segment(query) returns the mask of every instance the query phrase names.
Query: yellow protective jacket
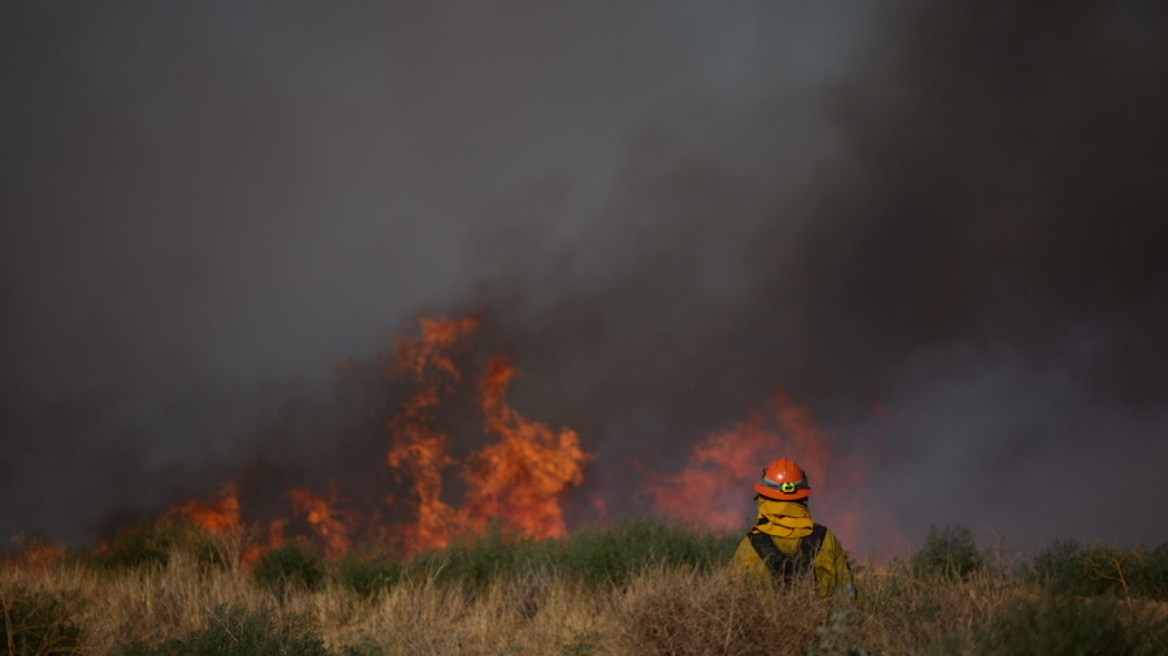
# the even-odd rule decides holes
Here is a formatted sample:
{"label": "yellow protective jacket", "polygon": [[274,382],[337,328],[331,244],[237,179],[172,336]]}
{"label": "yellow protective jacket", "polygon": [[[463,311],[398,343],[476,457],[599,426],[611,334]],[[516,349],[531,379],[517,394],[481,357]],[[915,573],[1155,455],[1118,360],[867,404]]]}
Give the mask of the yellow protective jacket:
{"label": "yellow protective jacket", "polygon": [[[762,533],[768,536],[781,552],[793,556],[798,552],[801,540],[811,534],[815,525],[811,519],[808,508],[802,504],[758,497],[758,520],[750,533]],[[839,594],[855,597],[854,582],[846,554],[836,537],[829,529],[824,532],[822,544],[812,563],[818,594],[823,597]],[[732,567],[745,574],[770,580],[772,573],[754,548],[748,535],[739,544],[732,560]]]}

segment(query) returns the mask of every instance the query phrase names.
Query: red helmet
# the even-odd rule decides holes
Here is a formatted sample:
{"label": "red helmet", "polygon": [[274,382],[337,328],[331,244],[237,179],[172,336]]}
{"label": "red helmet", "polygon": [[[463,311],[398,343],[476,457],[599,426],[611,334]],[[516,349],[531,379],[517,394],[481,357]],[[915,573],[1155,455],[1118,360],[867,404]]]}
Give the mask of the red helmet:
{"label": "red helmet", "polygon": [[777,500],[797,500],[806,498],[812,493],[806,473],[792,460],[782,458],[772,462],[764,469],[762,479],[754,485],[755,491],[761,496]]}

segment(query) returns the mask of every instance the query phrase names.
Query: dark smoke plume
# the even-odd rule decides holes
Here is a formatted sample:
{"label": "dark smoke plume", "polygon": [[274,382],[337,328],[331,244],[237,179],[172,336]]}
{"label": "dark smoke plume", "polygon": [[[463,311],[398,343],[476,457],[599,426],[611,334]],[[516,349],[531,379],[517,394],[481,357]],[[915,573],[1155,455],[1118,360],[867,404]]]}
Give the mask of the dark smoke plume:
{"label": "dark smoke plume", "polygon": [[[931,524],[969,524],[1037,543],[1057,537],[1162,543],[1168,519],[1156,482],[1168,452],[1168,127],[1168,9],[1156,2],[1074,3],[955,0],[852,6],[849,14],[748,2],[707,15],[683,2],[641,11],[595,3],[561,17],[519,1],[453,17],[426,10],[292,7],[278,25],[259,12],[219,8],[171,18],[125,2],[120,11],[8,8],[4,71],[14,71],[0,117],[26,131],[5,130],[0,205],[4,218],[3,304],[11,309],[0,354],[15,366],[0,379],[0,428],[10,455],[0,460],[1,528],[93,541],[104,519],[154,512],[235,476],[261,515],[288,485],[322,486],[385,448],[384,423],[402,393],[377,373],[375,352],[388,346],[388,333],[421,307],[449,314],[481,312],[484,348],[509,350],[522,374],[511,397],[527,416],[575,429],[595,459],[576,502],[592,494],[636,511],[637,463],[663,471],[681,466],[692,443],[739,420],[779,388],[811,407],[842,448],[873,463],[861,496],[872,513],[867,548],[893,536],[914,540]],[[619,117],[637,117],[611,174],[589,128],[621,131]],[[335,383],[312,376],[346,348],[362,364]],[[548,163],[533,143],[555,140],[583,164]],[[355,499],[375,499],[385,479],[352,481]]]}
{"label": "dark smoke plume", "polygon": [[[485,257],[500,273],[482,285],[472,301],[491,309],[533,384],[525,401],[592,437],[601,459],[592,483],[623,494],[635,475],[628,461],[678,462],[697,435],[740,418],[770,390],[781,387],[820,410],[822,419],[853,439],[849,447],[882,453],[867,488],[853,491],[916,536],[931,523],[990,526],[1024,539],[1077,538],[1163,541],[1168,520],[1155,487],[1168,423],[1168,160],[1168,53],[1159,33],[1168,26],[1168,10],[1149,4],[959,2],[903,7],[907,14],[888,13],[846,82],[829,90],[812,106],[783,90],[744,111],[706,99],[660,113],[636,139],[614,195],[580,240],[540,255],[521,239],[550,217],[522,212]],[[514,205],[547,208],[524,197]]]}

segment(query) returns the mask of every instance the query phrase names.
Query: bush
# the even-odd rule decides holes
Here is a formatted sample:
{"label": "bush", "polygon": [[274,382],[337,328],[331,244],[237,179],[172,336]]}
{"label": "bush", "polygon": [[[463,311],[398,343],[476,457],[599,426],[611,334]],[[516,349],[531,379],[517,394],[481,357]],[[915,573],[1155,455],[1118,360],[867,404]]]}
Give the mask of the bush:
{"label": "bush", "polygon": [[1050,547],[1037,555],[1033,560],[1032,568],[1038,580],[1050,594],[1070,596],[1095,596],[1104,593],[1109,587],[1106,581],[1093,576],[1087,564],[1082,546],[1074,540],[1055,540]]}
{"label": "bush", "polygon": [[1144,597],[1162,600],[1168,598],[1168,545],[1162,545],[1149,552],[1146,548],[1121,549],[1117,547],[1084,547],[1077,542],[1069,540],[1060,540],[1034,558],[1032,568],[1039,581],[1050,594],[1069,596],[1093,596],[1110,595],[1126,597]]}
{"label": "bush", "polygon": [[499,523],[493,524],[483,533],[459,537],[443,550],[424,555],[409,565],[407,569],[433,573],[439,580],[459,582],[474,590],[496,580],[521,578],[533,573],[552,571],[591,585],[613,584],[622,586],[633,576],[651,566],[682,567],[708,571],[713,565],[728,562],[741,536],[691,528],[674,522],[631,517],[610,528],[586,528],[562,539],[532,540],[515,529]]}
{"label": "bush", "polygon": [[[613,651],[623,653],[680,656],[716,654],[734,654],[738,656],[803,656],[822,643],[816,629],[828,618],[829,603],[817,598],[812,591],[776,590],[770,586],[742,580],[728,572],[701,573],[683,568],[655,568],[630,579],[626,587],[618,593],[615,632],[621,648]],[[841,628],[846,635],[832,636],[839,642],[851,642],[851,629]]]}
{"label": "bush", "polygon": [[444,549],[421,556],[410,565],[410,569],[429,573],[443,581],[454,581],[462,584],[470,591],[484,588],[493,581],[517,578],[520,574],[548,566],[552,554],[556,548],[556,540],[536,541],[526,537],[518,530],[500,523],[492,523],[483,533],[461,535]]}
{"label": "bush", "polygon": [[1161,601],[1168,601],[1168,544],[1162,544],[1144,555],[1136,572],[1133,573],[1132,580],[1133,589],[1137,595]]}
{"label": "bush", "polygon": [[336,565],[335,578],[339,584],[367,597],[388,589],[400,581],[403,569],[402,564],[390,556],[369,555],[367,556],[346,556]]}
{"label": "bush", "polygon": [[183,637],[169,640],[153,646],[135,643],[123,647],[120,656],[328,656],[321,637],[303,627],[301,619],[293,617],[282,618],[270,609],[251,611],[243,608],[220,605],[209,614],[206,628]]}
{"label": "bush", "polygon": [[282,597],[293,591],[315,591],[321,589],[324,581],[324,573],[320,556],[308,546],[298,542],[290,542],[280,547],[268,550],[256,562],[252,574],[259,585]]}
{"label": "bush", "polygon": [[82,630],[74,623],[74,618],[81,608],[74,593],[54,593],[31,590],[23,586],[0,587],[0,644],[12,654],[35,654],[39,656],[48,656],[77,653],[83,634]]}
{"label": "bush", "polygon": [[925,540],[924,546],[910,558],[909,565],[912,572],[919,576],[937,576],[955,579],[964,579],[983,569],[984,560],[976,544],[971,530],[964,526],[952,526],[939,529],[932,525]]}
{"label": "bush", "polygon": [[1168,620],[1140,607],[1127,606],[1110,599],[1083,600],[1063,597],[1044,597],[1040,599],[1007,604],[988,621],[976,627],[973,636],[975,654],[979,656],[1030,656],[1036,654],[1051,654],[1071,656],[1154,656],[1168,653]]}
{"label": "bush", "polygon": [[641,518],[628,518],[612,528],[600,529],[582,529],[568,539],[556,561],[568,575],[593,585],[606,583],[623,585],[634,575],[653,565],[693,568],[708,572],[712,565],[728,562],[742,536],[696,529],[674,522]]}
{"label": "bush", "polygon": [[94,560],[100,568],[113,570],[149,566],[165,566],[168,562],[172,551],[181,551],[191,555],[196,562],[207,565],[224,565],[224,560],[215,535],[199,527],[182,522],[166,521],[122,530]]}

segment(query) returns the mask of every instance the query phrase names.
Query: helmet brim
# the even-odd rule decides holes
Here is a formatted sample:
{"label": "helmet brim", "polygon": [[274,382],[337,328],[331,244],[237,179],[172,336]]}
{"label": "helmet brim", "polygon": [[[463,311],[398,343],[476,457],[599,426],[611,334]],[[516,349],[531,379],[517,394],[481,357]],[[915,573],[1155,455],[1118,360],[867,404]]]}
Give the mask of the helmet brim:
{"label": "helmet brim", "polygon": [[799,500],[809,497],[813,488],[805,487],[799,488],[793,493],[789,494],[785,494],[771,487],[756,483],[754,489],[758,494],[764,497],[775,500]]}

